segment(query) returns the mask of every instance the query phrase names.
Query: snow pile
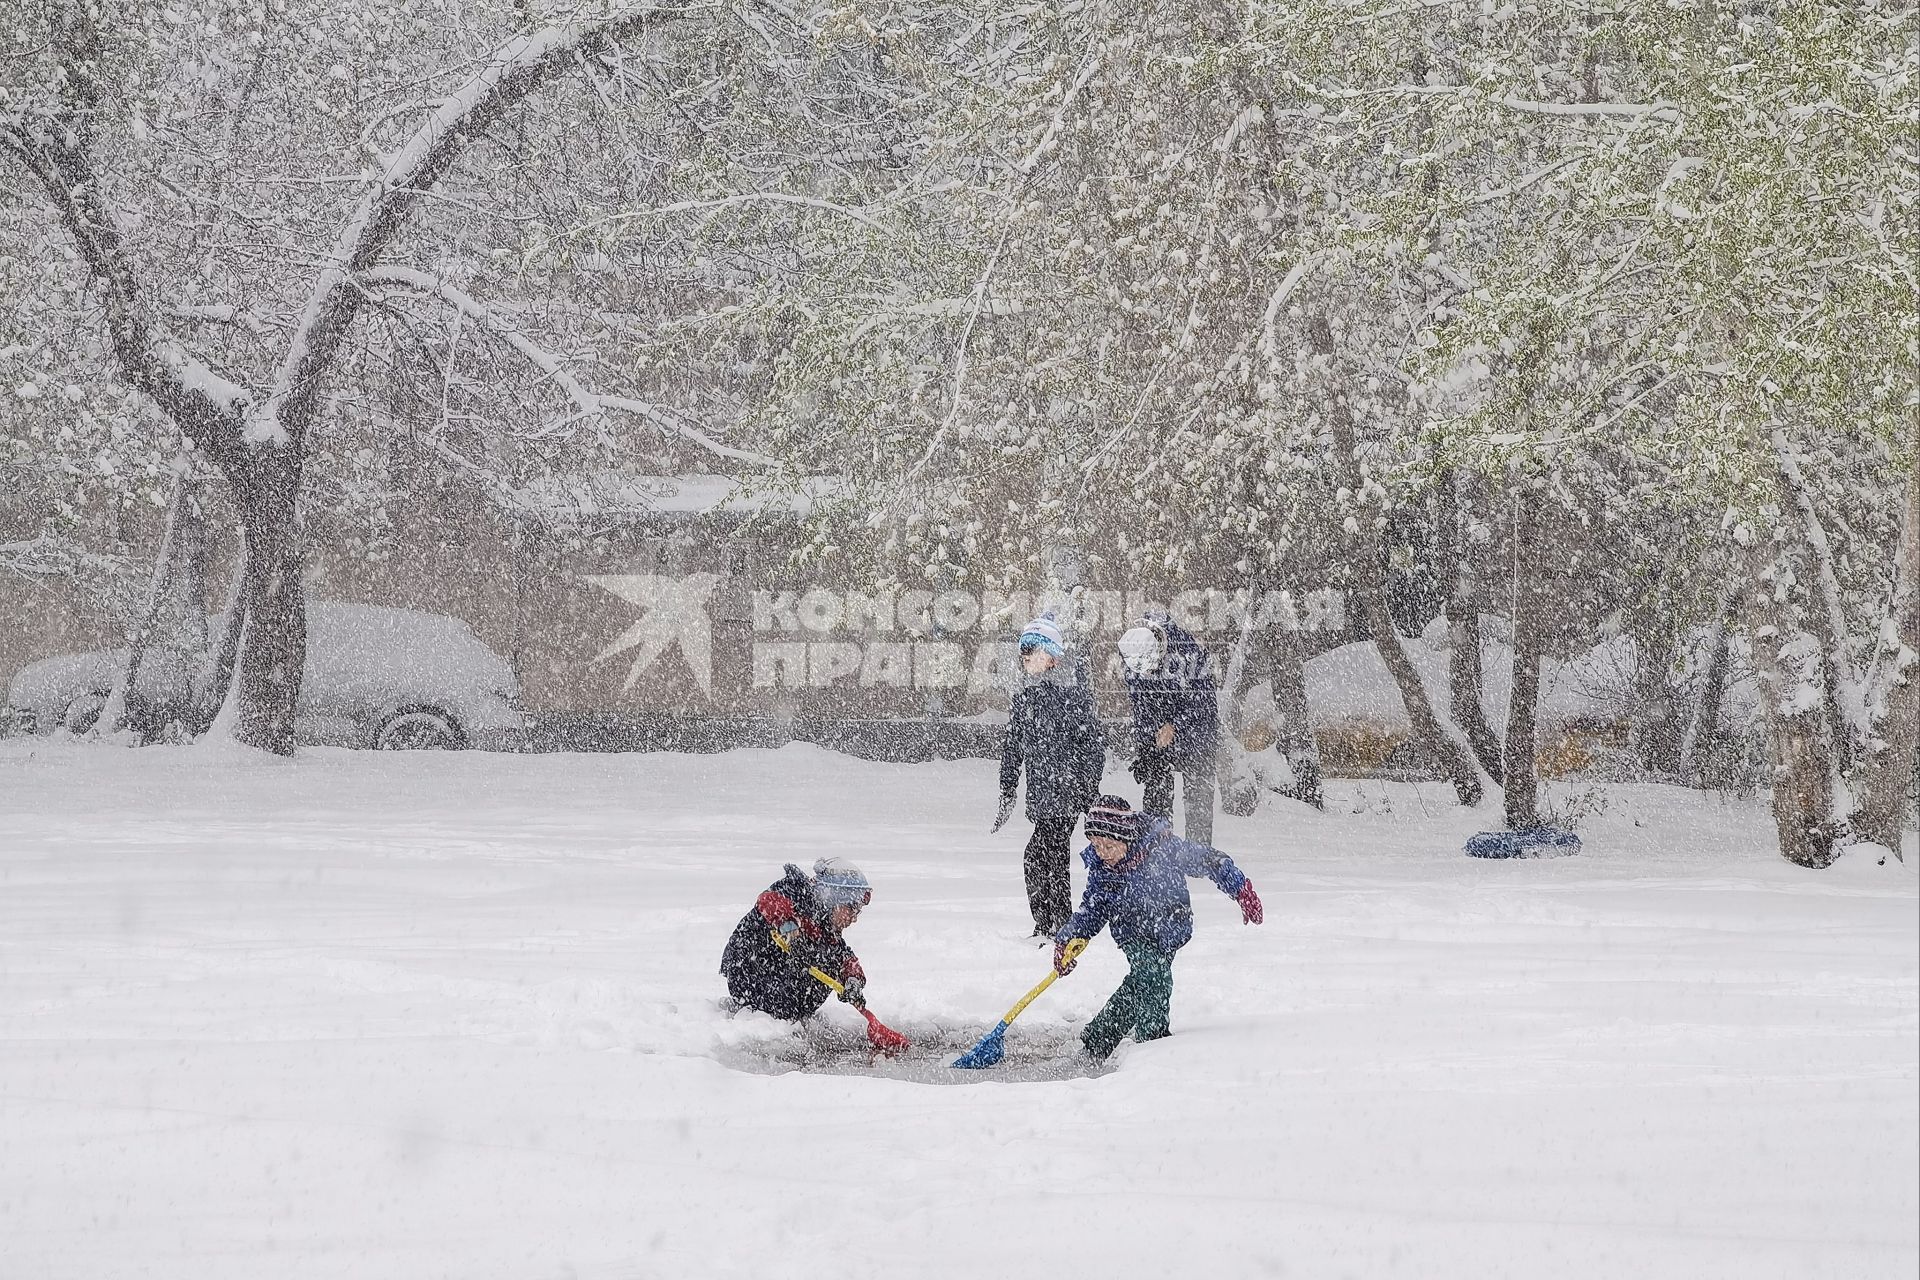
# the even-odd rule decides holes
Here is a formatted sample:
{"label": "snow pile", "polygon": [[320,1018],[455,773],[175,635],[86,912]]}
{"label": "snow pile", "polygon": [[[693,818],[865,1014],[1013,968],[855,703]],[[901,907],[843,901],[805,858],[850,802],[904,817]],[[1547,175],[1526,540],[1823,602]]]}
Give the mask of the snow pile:
{"label": "snow pile", "polygon": [[[1028,944],[1018,831],[987,836],[997,785],[992,761],[880,765],[801,746],[709,756],[312,753],[228,761],[166,746],[130,753],[37,739],[0,742],[0,1170],[0,1273],[49,1280],[104,1276],[514,1280],[659,1276],[1406,1276],[1432,1280],[1909,1277],[1920,1263],[1920,933],[1910,861],[1808,872],[1778,859],[1764,812],[1653,785],[1611,787],[1580,858],[1484,863],[1459,852],[1489,815],[1449,805],[1443,787],[1332,781],[1327,814],[1296,807],[1219,823],[1219,839],[1261,888],[1268,923],[1244,928],[1231,901],[1199,885],[1196,938],[1176,964],[1172,1040],[1122,1047],[1109,1073],[1020,1083],[1005,1075],[928,1088],[932,1059],[865,1065],[859,1020],[835,1003],[814,1033],[722,1008],[717,959],[725,935],[784,862],[843,854],[873,876],[876,898],[854,931],[876,1013],[931,1048],[976,1038],[1046,971],[1047,955]],[[1105,938],[1008,1033],[1013,1070],[1046,1071],[1121,977],[1122,961]]]}
{"label": "snow pile", "polygon": [[[1398,688],[1370,640],[1342,645],[1306,662],[1309,713],[1317,727],[1360,721],[1403,734],[1411,729]],[[1610,723],[1625,721],[1629,688],[1636,662],[1632,640],[1614,636],[1573,659],[1542,658],[1539,712],[1542,724]],[[1482,664],[1484,705],[1490,724],[1504,730],[1511,700],[1512,650],[1505,621],[1489,616],[1483,620]],[[1436,619],[1419,639],[1403,642],[1435,707],[1444,711],[1450,703],[1449,640],[1444,619]],[[1756,723],[1761,712],[1757,686],[1743,652],[1737,653],[1727,691],[1726,714],[1737,724]],[[1682,677],[1695,680],[1704,660],[1696,660]]]}

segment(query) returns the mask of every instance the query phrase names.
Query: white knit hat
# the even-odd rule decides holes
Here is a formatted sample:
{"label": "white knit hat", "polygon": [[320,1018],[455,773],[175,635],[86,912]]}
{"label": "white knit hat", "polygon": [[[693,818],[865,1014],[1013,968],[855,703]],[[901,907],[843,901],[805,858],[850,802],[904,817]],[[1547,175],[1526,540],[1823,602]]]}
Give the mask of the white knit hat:
{"label": "white knit hat", "polygon": [[1137,626],[1124,633],[1119,642],[1119,651],[1128,669],[1138,676],[1148,674],[1158,666],[1163,652],[1163,642],[1156,632],[1145,626]]}

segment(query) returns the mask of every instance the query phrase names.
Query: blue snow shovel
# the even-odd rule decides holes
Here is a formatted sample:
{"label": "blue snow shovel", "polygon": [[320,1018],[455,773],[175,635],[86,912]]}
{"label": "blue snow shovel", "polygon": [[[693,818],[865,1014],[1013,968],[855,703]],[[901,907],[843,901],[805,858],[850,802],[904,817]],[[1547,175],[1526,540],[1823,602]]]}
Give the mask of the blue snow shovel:
{"label": "blue snow shovel", "polygon": [[[1004,1058],[1004,1036],[1010,1025],[1024,1009],[1046,990],[1060,975],[1055,969],[1024,996],[1005,1016],[999,1023],[968,1051],[953,1062],[952,1067],[964,1069],[981,1069],[999,1064]],[[1086,948],[1088,940],[1076,938],[1069,942],[1064,953],[1064,961],[1070,966]]]}

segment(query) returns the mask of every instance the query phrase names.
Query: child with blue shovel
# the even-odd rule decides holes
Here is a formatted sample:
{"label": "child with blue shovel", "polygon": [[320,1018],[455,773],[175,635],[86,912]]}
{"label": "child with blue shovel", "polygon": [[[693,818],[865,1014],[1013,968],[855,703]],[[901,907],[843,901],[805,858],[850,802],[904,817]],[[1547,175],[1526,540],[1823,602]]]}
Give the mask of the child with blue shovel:
{"label": "child with blue shovel", "polygon": [[1250,881],[1225,852],[1175,836],[1167,819],[1133,811],[1125,798],[1103,794],[1087,815],[1083,826],[1090,842],[1081,855],[1090,872],[1079,909],[1056,934],[1054,968],[1060,976],[1071,972],[1085,943],[1107,927],[1128,961],[1129,973],[1102,1009],[1084,1028],[1081,1039],[1089,1058],[1103,1062],[1130,1032],[1138,1042],[1168,1037],[1173,957],[1192,938],[1193,914],[1186,878],[1205,876],[1239,905],[1246,925],[1263,922],[1263,907]]}

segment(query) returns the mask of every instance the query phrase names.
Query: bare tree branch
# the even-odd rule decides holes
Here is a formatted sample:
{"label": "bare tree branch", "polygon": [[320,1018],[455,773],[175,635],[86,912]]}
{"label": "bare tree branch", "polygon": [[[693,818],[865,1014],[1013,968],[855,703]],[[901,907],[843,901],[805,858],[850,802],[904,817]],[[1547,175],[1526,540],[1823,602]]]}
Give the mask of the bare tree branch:
{"label": "bare tree branch", "polygon": [[580,409],[580,417],[600,418],[613,409],[643,417],[666,433],[698,445],[715,455],[756,465],[774,465],[773,458],[729,446],[647,402],[633,398],[595,392],[580,382],[554,354],[537,344],[491,307],[442,278],[410,268],[388,265],[361,272],[355,279],[370,285],[396,286],[444,300],[461,316],[478,320],[486,331],[498,335],[548,376]]}
{"label": "bare tree branch", "polygon": [[582,57],[603,52],[650,23],[688,15],[692,10],[645,5],[623,10],[598,23],[543,29],[508,41],[485,67],[446,97],[409,139],[387,158],[385,170],[365,194],[343,228],[315,280],[265,405],[248,428],[255,438],[287,437],[298,448],[315,403],[319,381],[333,360],[364,299],[353,277],[372,268],[404,223],[416,200],[447,172],[468,143],[532,93],[561,76]]}
{"label": "bare tree branch", "polygon": [[156,322],[137,282],[117,219],[101,195],[100,183],[77,139],[57,119],[0,121],[0,147],[15,154],[37,178],[93,278],[102,286],[110,339],[122,372],[131,386],[153,399],[197,446],[216,459],[230,459],[240,440],[240,426],[248,392],[216,374],[174,342]]}

